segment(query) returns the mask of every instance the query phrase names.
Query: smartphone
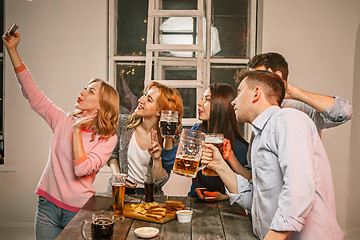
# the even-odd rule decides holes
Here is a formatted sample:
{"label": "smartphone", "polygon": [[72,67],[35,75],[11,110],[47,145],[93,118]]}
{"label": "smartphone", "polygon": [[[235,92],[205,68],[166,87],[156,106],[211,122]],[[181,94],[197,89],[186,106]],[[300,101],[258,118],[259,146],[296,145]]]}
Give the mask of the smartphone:
{"label": "smartphone", "polygon": [[126,180],[132,184],[135,184],[135,180],[131,179],[133,178],[127,177]]}
{"label": "smartphone", "polygon": [[9,39],[10,37],[10,35],[14,35],[14,34],[19,27],[17,26],[15,22],[14,22],[4,35],[5,37],[5,39]]}
{"label": "smartphone", "polygon": [[204,191],[206,191],[206,188],[196,188],[200,193],[203,197],[204,195]]}

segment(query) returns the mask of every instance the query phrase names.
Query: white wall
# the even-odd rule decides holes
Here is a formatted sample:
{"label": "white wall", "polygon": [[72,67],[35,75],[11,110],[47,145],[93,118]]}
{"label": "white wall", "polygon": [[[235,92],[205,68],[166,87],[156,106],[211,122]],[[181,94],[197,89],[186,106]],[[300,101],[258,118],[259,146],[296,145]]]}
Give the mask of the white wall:
{"label": "white wall", "polygon": [[[20,27],[21,39],[19,49],[22,59],[29,68],[43,92],[58,106],[66,111],[71,112],[73,108],[80,91],[92,77],[106,78],[106,50],[107,46],[106,15],[106,0],[35,0],[31,2],[24,0],[7,0],[5,4],[6,23],[7,27],[15,20]],[[39,179],[47,161],[51,131],[44,121],[35,113],[31,110],[21,94],[8,57],[5,59],[5,166],[0,166],[0,171],[10,171],[8,172],[0,172],[0,216],[2,216],[0,226],[4,227],[7,223],[2,221],[27,222],[32,222],[35,214],[37,197],[34,193]]]}
{"label": "white wall", "polygon": [[[324,131],[323,140],[332,166],[336,193],[338,221],[347,235],[347,239],[354,239],[350,235],[360,234],[359,192],[357,184],[359,180],[359,167],[357,137],[360,133],[360,124],[356,114],[360,100],[354,92],[360,90],[359,84],[354,85],[359,78],[360,48],[359,44],[360,0],[316,0],[289,1],[285,0],[264,1],[262,51],[278,51],[286,57],[290,66],[289,81],[297,86],[310,91],[331,95],[337,95],[354,102],[355,116],[352,121],[334,129]],[[12,21],[16,21],[20,27],[19,31],[22,37],[19,50],[24,61],[30,69],[40,87],[53,102],[66,111],[72,111],[76,99],[80,90],[92,77],[106,78],[106,0],[36,0],[29,2],[22,0],[6,0],[6,25],[10,25]],[[4,219],[16,222],[32,224],[37,198],[34,192],[47,160],[49,143],[51,133],[45,122],[32,111],[21,95],[8,58],[6,58],[5,77],[5,166],[0,166],[0,213],[1,219],[0,226],[6,226]],[[173,190],[182,185],[189,185],[183,178],[175,178],[165,188]],[[96,182],[97,190],[104,191],[104,182],[108,176],[104,173],[100,173]],[[355,63],[355,49],[357,54]]]}
{"label": "white wall", "polygon": [[360,141],[360,119],[357,115],[360,111],[360,95],[358,94],[360,91],[360,26],[359,24],[357,31],[354,68],[354,78],[353,97],[354,111],[356,115],[352,121],[351,127],[350,150],[349,175],[348,193],[346,211],[346,227],[349,236],[353,236],[353,239],[355,239],[359,236],[360,220],[360,209],[358,205],[360,197],[360,190],[359,186],[360,180],[360,173],[359,175],[360,163],[359,159],[360,153],[359,143]]}
{"label": "white wall", "polygon": [[[355,69],[359,69],[359,60],[354,66],[356,37],[358,33],[360,18],[360,1],[356,0],[339,1],[335,0],[305,0],[299,1],[277,0],[268,1],[264,0],[263,30],[263,52],[272,51],[280,52],[287,58],[290,69],[289,81],[295,85],[306,90],[330,95],[336,95],[353,102],[355,77],[354,75]],[[360,165],[355,163],[355,158],[360,159],[354,153],[350,156],[350,142],[351,126],[356,122],[358,128],[353,128],[353,136],[359,135],[359,124],[355,107],[355,112],[353,122],[349,122],[339,127],[323,131],[322,138],[326,148],[332,168],[337,202],[337,219],[350,240],[350,234],[360,234],[360,225],[359,210],[346,208],[348,204],[356,208],[359,201],[358,181],[354,182],[355,174],[350,175],[350,170],[358,175]],[[358,142],[351,142],[355,150]],[[357,101],[352,103],[356,106],[359,102],[357,97]],[[359,74],[356,75],[357,81],[359,81]],[[347,186],[351,183],[353,188]],[[353,159],[350,165],[350,157]]]}

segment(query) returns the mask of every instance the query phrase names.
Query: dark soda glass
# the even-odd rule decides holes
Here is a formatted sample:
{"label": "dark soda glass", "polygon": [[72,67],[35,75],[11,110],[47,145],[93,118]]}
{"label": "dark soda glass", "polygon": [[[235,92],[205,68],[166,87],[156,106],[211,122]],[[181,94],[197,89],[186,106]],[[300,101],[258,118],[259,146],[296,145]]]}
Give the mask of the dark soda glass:
{"label": "dark soda glass", "polygon": [[114,230],[114,221],[110,219],[106,218],[99,218],[95,220],[94,220],[91,226],[92,239],[97,240],[108,240],[112,239],[113,234]]}
{"label": "dark soda glass", "polygon": [[154,182],[150,183],[146,182],[144,183],[145,187],[145,202],[154,202]]}

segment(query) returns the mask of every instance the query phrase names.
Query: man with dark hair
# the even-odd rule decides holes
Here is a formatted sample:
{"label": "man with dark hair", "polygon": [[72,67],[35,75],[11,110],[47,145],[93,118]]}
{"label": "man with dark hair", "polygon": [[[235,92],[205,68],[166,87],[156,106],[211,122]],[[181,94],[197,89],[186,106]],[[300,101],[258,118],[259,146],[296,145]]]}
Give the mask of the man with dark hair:
{"label": "man with dark hair", "polygon": [[[281,106],[282,108],[287,107],[294,108],[304,112],[313,120],[317,128],[319,134],[321,134],[321,130],[325,128],[329,128],[337,126],[351,119],[353,113],[353,109],[351,103],[339,97],[334,97],[311,93],[295,87],[287,82],[285,99]],[[287,81],[289,72],[288,65],[285,59],[281,54],[273,52],[258,54],[249,61],[248,66],[250,69],[259,70],[266,70],[277,74],[285,81]]]}
{"label": "man with dark hair", "polygon": [[251,213],[254,234],[261,239],[269,240],[274,239],[332,239],[336,240],[343,239],[343,233],[336,220],[335,199],[330,165],[325,150],[314,123],[306,114],[295,109],[279,107],[285,95],[285,85],[281,78],[276,74],[266,71],[245,71],[238,88],[238,94],[233,103],[237,121],[250,123],[254,136],[251,149],[252,178],[250,182],[244,177],[233,172],[221,155],[218,149],[210,144],[205,144],[201,162],[217,172],[225,185],[231,204],[235,202]]}

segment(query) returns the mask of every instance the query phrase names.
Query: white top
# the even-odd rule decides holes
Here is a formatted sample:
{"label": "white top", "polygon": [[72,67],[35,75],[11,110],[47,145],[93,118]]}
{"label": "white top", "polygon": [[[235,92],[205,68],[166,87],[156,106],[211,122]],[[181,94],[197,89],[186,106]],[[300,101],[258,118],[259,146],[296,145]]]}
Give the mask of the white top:
{"label": "white top", "polygon": [[144,176],[145,172],[144,169],[148,166],[151,156],[147,150],[142,150],[138,145],[135,138],[135,134],[132,134],[129,145],[128,150],[128,159],[129,165],[128,174],[129,178],[137,181],[138,183],[137,188],[144,188]]}

